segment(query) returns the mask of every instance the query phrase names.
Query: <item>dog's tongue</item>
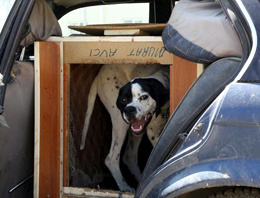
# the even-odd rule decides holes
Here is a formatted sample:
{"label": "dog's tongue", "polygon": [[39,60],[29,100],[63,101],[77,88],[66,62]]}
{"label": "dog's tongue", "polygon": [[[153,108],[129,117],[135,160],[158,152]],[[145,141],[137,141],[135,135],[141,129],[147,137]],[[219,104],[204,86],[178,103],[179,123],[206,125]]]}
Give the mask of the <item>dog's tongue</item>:
{"label": "dog's tongue", "polygon": [[138,132],[141,132],[144,128],[145,123],[146,123],[145,119],[140,119],[142,120],[132,120],[131,123],[131,128],[133,132],[138,134]]}

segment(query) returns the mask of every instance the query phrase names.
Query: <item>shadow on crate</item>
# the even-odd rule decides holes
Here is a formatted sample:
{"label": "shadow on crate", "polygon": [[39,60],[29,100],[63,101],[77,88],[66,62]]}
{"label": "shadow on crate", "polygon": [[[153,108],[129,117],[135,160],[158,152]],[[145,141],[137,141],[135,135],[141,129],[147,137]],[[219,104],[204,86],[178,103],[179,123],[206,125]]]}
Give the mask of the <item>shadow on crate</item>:
{"label": "shadow on crate", "polygon": [[[74,64],[70,66],[70,86],[69,91],[70,117],[69,164],[69,186],[107,189],[117,190],[118,188],[110,172],[104,162],[110,148],[112,132],[112,127],[110,117],[104,106],[98,97],[97,97],[91,119],[86,141],[86,145],[83,151],[79,151],[81,138],[87,106],[88,93],[91,85],[101,66],[101,65]],[[140,146],[139,151],[143,151],[139,155],[140,168],[143,169],[152,148],[152,146],[147,137],[144,137]],[[130,186],[136,187],[137,183],[122,162],[121,167],[122,173]],[[124,153],[125,144],[122,149],[121,155]]]}

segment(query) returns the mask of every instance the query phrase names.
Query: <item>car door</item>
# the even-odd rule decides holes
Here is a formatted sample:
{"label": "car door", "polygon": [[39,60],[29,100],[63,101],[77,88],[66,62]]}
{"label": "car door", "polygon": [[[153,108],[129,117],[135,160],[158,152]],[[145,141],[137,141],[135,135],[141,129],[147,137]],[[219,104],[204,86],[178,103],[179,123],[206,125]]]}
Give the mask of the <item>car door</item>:
{"label": "car door", "polygon": [[[32,183],[33,165],[33,147],[34,143],[33,139],[33,111],[26,113],[32,115],[30,118],[32,125],[27,125],[22,121],[21,117],[25,117],[24,112],[20,110],[23,109],[27,112],[29,111],[23,104],[18,101],[17,96],[22,94],[26,95],[27,93],[20,89],[22,82],[17,81],[11,84],[9,83],[10,75],[12,69],[15,61],[19,54],[20,44],[21,39],[30,31],[29,26],[26,25],[35,1],[36,0],[1,0],[0,7],[0,68],[0,72],[3,77],[3,84],[0,88],[0,143],[1,147],[0,152],[0,197],[33,197],[33,187]],[[22,125],[17,124],[17,120],[21,120]],[[33,92],[33,86],[31,86],[29,91]],[[4,120],[9,117],[8,122]],[[4,111],[4,107],[6,107],[6,111]],[[31,100],[33,102],[33,96]],[[20,105],[21,109],[18,108]]]}
{"label": "car door", "polygon": [[4,78],[2,80],[4,85],[0,87],[0,126],[8,126],[5,120],[4,115],[4,101],[7,83],[14,61],[18,54],[18,50],[20,43],[22,39],[29,31],[29,25],[27,25],[28,20],[35,1],[36,0],[16,0],[1,31],[0,40],[0,72]]}

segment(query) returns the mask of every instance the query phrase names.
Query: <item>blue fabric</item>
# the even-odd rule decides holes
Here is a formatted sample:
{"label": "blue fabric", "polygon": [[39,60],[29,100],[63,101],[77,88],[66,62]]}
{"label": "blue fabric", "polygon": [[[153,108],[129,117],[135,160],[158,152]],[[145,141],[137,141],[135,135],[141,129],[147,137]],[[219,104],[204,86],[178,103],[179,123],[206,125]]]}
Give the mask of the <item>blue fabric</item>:
{"label": "blue fabric", "polygon": [[163,41],[165,49],[171,53],[172,53],[182,58],[193,62],[200,63],[208,64],[213,62],[221,58],[216,56],[212,53],[191,42],[185,38],[174,28],[169,24],[168,24],[163,31],[162,36]]}

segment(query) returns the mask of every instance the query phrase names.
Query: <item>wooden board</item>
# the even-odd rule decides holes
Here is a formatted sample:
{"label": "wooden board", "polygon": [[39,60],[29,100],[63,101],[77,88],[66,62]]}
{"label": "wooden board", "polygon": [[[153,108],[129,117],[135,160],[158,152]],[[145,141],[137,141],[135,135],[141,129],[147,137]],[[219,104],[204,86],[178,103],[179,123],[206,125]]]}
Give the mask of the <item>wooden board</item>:
{"label": "wooden board", "polygon": [[131,35],[140,36],[146,36],[151,35],[147,32],[143,31],[139,29],[129,29],[125,30],[104,30],[104,35],[107,36],[127,36]]}
{"label": "wooden board", "polygon": [[183,59],[176,56],[173,56],[173,66],[170,67],[170,107],[171,115],[175,109],[178,105],[190,87],[196,79],[198,75],[197,67],[197,63],[191,62]]}
{"label": "wooden board", "polygon": [[39,182],[40,166],[39,168],[40,162],[40,49],[39,45],[41,45],[37,42],[34,46],[34,52],[35,60],[34,64],[35,74],[35,134],[34,153],[34,186],[33,197],[39,198]]}
{"label": "wooden board", "polygon": [[103,197],[112,198],[119,198],[117,197],[126,198],[132,198],[135,196],[131,193],[127,192],[122,192],[110,190],[106,190],[83,188],[82,188],[64,187],[63,190],[64,194],[64,198],[68,197],[69,198],[79,197],[100,198],[105,198]]}
{"label": "wooden board", "polygon": [[80,36],[76,37],[50,37],[47,41],[56,42],[64,42],[64,54],[67,54],[64,57],[64,62],[70,64],[79,64],[83,63],[92,64],[152,64],[156,63],[169,65],[173,63],[172,55],[164,49],[162,39],[160,36],[144,36],[136,37],[132,36],[118,37],[99,37]]}
{"label": "wooden board", "polygon": [[165,64],[172,64],[172,55],[164,49],[162,42],[107,42],[64,42],[64,52],[66,55],[64,58],[65,63],[79,63],[102,64],[152,64],[156,63]]}
{"label": "wooden board", "polygon": [[123,30],[136,29],[140,29],[140,30],[148,33],[151,35],[161,35],[162,32],[166,25],[167,24],[161,23],[157,24],[121,24],[103,25],[96,25],[78,26],[69,26],[70,29],[76,30],[90,35],[103,36],[105,30]]}
{"label": "wooden board", "polygon": [[35,89],[36,95],[35,102],[36,106],[35,111],[36,116],[35,145],[35,170],[37,174],[34,177],[34,182],[35,186],[34,193],[34,197],[60,197],[60,191],[63,181],[62,175],[63,170],[62,166],[63,160],[63,155],[62,150],[63,146],[61,142],[63,138],[63,124],[61,125],[63,121],[63,117],[61,109],[63,105],[62,95],[63,89],[61,92],[62,84],[61,59],[60,47],[58,44],[50,42],[41,42],[41,44],[35,43],[36,52],[36,56],[38,55],[35,67],[36,76],[35,83]]}

